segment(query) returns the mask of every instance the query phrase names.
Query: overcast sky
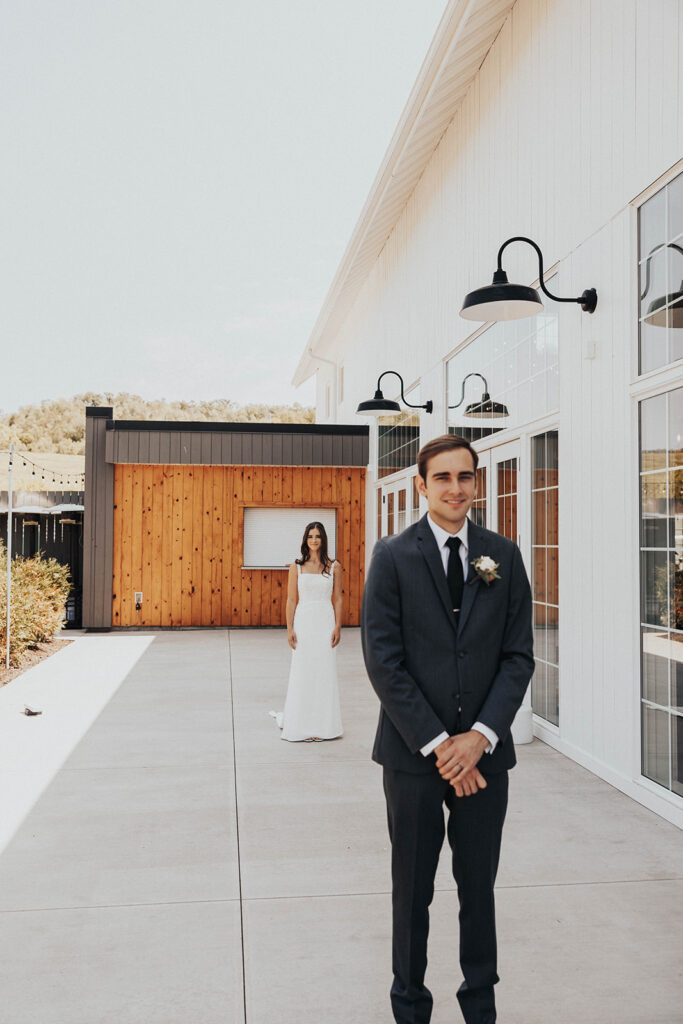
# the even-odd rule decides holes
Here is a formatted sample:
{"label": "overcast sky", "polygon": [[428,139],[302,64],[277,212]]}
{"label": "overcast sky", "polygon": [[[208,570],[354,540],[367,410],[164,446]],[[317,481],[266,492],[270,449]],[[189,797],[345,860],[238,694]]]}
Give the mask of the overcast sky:
{"label": "overcast sky", "polygon": [[289,383],[445,7],[445,0],[89,0],[5,0],[0,7],[0,332],[0,411],[87,390],[132,392],[151,398],[312,403],[312,381],[295,391]]}

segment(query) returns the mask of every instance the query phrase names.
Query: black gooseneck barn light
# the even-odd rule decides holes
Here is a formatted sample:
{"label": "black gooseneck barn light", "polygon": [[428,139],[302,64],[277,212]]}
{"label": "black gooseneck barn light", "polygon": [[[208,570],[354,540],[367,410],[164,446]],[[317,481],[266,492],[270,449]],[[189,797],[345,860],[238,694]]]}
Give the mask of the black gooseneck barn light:
{"label": "black gooseneck barn light", "polygon": [[402,412],[398,402],[385,399],[380,388],[381,379],[388,374],[396,375],[399,379],[401,384],[401,398],[404,404],[410,408],[423,409],[428,413],[432,413],[434,403],[430,400],[422,405],[414,405],[406,400],[404,394],[404,382],[400,374],[395,371],[387,370],[382,373],[378,379],[376,392],[373,399],[361,402],[357,409],[357,414],[373,416],[392,415]]}
{"label": "black gooseneck barn light", "polygon": [[477,372],[473,372],[466,375],[462,382],[462,388],[461,399],[457,404],[448,406],[448,409],[456,409],[464,402],[465,383],[469,377],[476,376],[480,377],[484,384],[484,392],[479,402],[469,404],[462,415],[472,418],[479,418],[486,419],[507,417],[509,414],[506,406],[500,403],[492,401],[488,391],[488,387],[487,382],[483,375]]}
{"label": "black gooseneck barn light", "polygon": [[[653,326],[679,328],[683,327],[683,280],[678,291],[657,298],[650,302],[646,315],[643,319],[645,323]],[[675,243],[667,243],[663,246],[655,246],[649,253],[646,261],[644,289],[640,296],[641,302],[646,296],[650,286],[650,264],[654,253],[663,248],[671,248],[683,255],[683,248]]]}
{"label": "black gooseneck barn light", "polygon": [[465,319],[479,321],[501,321],[517,319],[535,315],[541,312],[544,308],[537,290],[528,286],[509,283],[506,272],[502,268],[502,253],[511,242],[522,241],[531,245],[537,253],[539,261],[539,281],[541,290],[550,298],[557,302],[579,302],[583,311],[594,313],[597,303],[597,293],[594,288],[586,289],[579,298],[564,298],[553,295],[546,287],[543,278],[543,257],[539,246],[530,238],[523,236],[514,236],[503,243],[498,252],[497,269],[494,273],[492,284],[476,289],[466,295],[460,314]]}

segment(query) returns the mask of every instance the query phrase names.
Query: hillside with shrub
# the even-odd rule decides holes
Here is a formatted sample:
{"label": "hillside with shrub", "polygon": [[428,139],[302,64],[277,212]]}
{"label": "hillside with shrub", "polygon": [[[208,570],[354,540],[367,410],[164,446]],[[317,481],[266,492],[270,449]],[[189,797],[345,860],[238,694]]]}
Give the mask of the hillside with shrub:
{"label": "hillside with shrub", "polygon": [[37,453],[57,453],[65,455],[83,455],[85,451],[85,407],[91,405],[112,406],[115,419],[143,420],[299,423],[314,423],[315,409],[295,403],[291,405],[269,405],[262,403],[253,403],[241,406],[227,398],[208,401],[169,401],[162,399],[149,400],[135,394],[86,392],[69,398],[46,400],[37,405],[26,405],[11,413],[0,413],[0,449],[7,449],[10,442],[14,442],[16,450]]}

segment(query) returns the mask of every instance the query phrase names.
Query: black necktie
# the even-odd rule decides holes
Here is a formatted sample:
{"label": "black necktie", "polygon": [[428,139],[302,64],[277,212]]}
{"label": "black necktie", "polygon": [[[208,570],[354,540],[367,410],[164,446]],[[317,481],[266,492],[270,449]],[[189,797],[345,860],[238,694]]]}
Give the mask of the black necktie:
{"label": "black necktie", "polygon": [[446,543],[450,550],[447,568],[447,581],[454,611],[459,612],[462,601],[464,585],[464,577],[462,563],[459,552],[461,542],[459,537],[449,537]]}

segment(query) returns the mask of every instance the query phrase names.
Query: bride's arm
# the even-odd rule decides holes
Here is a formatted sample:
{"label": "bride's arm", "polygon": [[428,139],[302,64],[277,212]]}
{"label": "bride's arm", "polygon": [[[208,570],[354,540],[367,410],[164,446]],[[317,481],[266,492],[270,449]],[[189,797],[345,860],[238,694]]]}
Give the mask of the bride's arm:
{"label": "bride's arm", "polygon": [[293,623],[297,602],[297,567],[296,563],[292,563],[289,568],[288,583],[286,606],[286,618],[288,642],[291,648],[296,649],[297,639],[293,627]]}
{"label": "bride's arm", "polygon": [[342,625],[343,604],[342,589],[342,568],[339,562],[335,561],[333,567],[333,587],[332,600],[335,616],[335,626],[332,637],[332,646],[335,647],[340,641],[340,637]]}

